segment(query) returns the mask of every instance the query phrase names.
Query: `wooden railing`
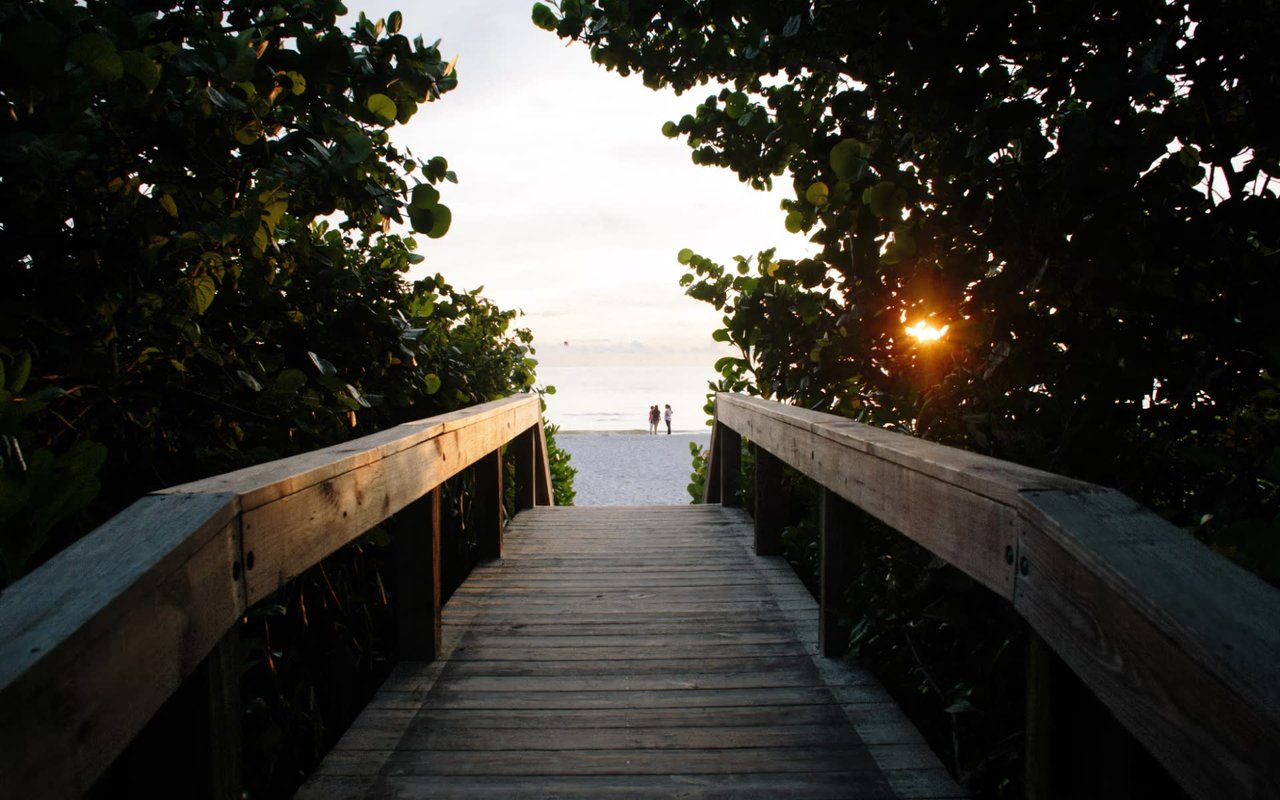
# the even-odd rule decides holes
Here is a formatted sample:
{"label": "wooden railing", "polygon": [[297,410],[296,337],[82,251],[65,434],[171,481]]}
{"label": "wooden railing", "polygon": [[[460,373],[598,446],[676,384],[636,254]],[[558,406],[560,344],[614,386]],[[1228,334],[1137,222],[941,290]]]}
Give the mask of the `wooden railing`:
{"label": "wooden railing", "polygon": [[[823,486],[820,622],[823,648],[830,656],[844,651],[833,604],[845,587],[835,582],[852,504],[870,513],[1011,602],[1039,639],[1094,693],[1188,793],[1201,799],[1280,797],[1280,593],[1119,492],[819,413],[754,398],[718,393],[706,500],[739,505],[739,456],[742,436],[755,446],[755,519],[757,552],[779,553],[781,521],[775,495],[783,462]],[[1053,721],[1028,717],[1028,796],[1054,794],[1043,775],[1032,774],[1043,751],[1035,741]]]}
{"label": "wooden railing", "polygon": [[13,798],[77,797],[86,791],[184,681],[205,683],[209,700],[203,737],[211,744],[202,792],[212,797],[239,797],[239,668],[229,636],[246,610],[331,553],[399,511],[398,522],[417,528],[399,544],[402,656],[433,659],[440,641],[439,485],[474,466],[482,551],[500,557],[504,522],[501,448],[514,452],[518,510],[551,503],[550,478],[538,396],[520,395],[396,427],[336,446],[167,489],[139,501],[0,594],[0,794]]}

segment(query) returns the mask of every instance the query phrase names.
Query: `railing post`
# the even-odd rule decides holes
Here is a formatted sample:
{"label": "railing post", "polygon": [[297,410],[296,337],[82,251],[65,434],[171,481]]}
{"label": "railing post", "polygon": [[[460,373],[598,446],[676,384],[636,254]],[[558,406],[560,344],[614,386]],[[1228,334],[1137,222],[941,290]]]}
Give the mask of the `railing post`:
{"label": "railing post", "polygon": [[238,622],[217,644],[188,680],[197,694],[195,743],[198,760],[196,774],[192,775],[190,787],[193,797],[202,797],[208,800],[239,800],[243,789],[242,707],[240,691],[241,660]]}
{"label": "railing post", "polygon": [[702,502],[706,504],[718,504],[721,498],[719,475],[719,469],[722,458],[721,451],[722,442],[721,433],[723,426],[717,422],[713,424],[708,450],[707,462],[705,466],[704,489]]}
{"label": "railing post", "polygon": [[1029,800],[1118,800],[1139,796],[1176,799],[1187,796],[1091,691],[1037,633],[1029,632],[1027,660],[1024,796]]}
{"label": "railing post", "polygon": [[405,507],[390,521],[396,556],[396,597],[398,641],[398,657],[402,660],[433,661],[440,651],[442,640],[440,538],[441,514],[441,489],[437,487],[421,498]]}
{"label": "railing post", "polygon": [[478,461],[474,468],[474,498],[471,523],[474,527],[479,557],[484,558],[501,558],[503,554],[503,532],[505,524],[503,462],[501,450],[495,450]]}
{"label": "railing post", "polygon": [[741,435],[723,424],[720,428],[720,502],[725,507],[740,507],[742,502],[740,497],[741,477]]}
{"label": "railing post", "polygon": [[546,433],[544,425],[540,423],[533,428],[535,434],[534,438],[535,448],[534,460],[535,488],[535,504],[541,506],[549,506],[554,505],[552,482],[550,470],[548,449],[546,441]]}
{"label": "railing post", "polygon": [[783,469],[781,461],[762,447],[753,444],[754,460],[754,542],[756,555],[777,555],[782,553],[781,533],[785,520],[784,510],[781,502]]}
{"label": "railing post", "polygon": [[513,454],[513,466],[516,486],[515,513],[534,507],[536,503],[536,478],[535,474],[536,448],[534,430],[532,426],[515,437],[509,445]]}
{"label": "railing post", "polygon": [[850,527],[855,514],[854,506],[829,489],[823,488],[820,511],[820,555],[819,641],[822,654],[826,656],[842,656],[847,649],[848,640],[840,623],[839,609],[848,580],[851,550]]}

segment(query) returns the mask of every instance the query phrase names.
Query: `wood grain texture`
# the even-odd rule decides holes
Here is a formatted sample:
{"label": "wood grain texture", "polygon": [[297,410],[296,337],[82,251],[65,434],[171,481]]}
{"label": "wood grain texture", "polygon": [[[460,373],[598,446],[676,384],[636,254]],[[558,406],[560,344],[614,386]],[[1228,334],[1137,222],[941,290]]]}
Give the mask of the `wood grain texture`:
{"label": "wood grain texture", "polygon": [[[444,609],[448,662],[402,665],[306,785],[298,797],[821,797],[863,798],[963,796],[872,677],[841,662],[817,656],[817,607],[780,557],[756,558],[752,523],[745,513],[717,506],[541,507],[517,514],[508,529],[505,559],[481,565]],[[868,745],[855,721],[865,711],[864,729],[876,742]]]}
{"label": "wood grain texture", "polygon": [[1045,642],[1194,797],[1280,797],[1280,594],[1117,492],[826,415],[753,398],[718,394],[716,418],[838,495],[878,517],[1012,602]]}
{"label": "wood grain texture", "polygon": [[535,452],[534,459],[535,481],[535,492],[534,505],[545,506],[555,505],[545,428],[541,421],[535,425]]}
{"label": "wood grain texture", "polygon": [[[503,443],[540,421],[540,400],[535,394],[522,394],[400,425],[371,435],[300,455],[254,466],[163,490],[172,493],[232,492],[240,496],[242,509],[249,510],[409,449],[448,435],[461,433],[468,438],[478,432],[499,428],[508,435],[491,437]],[[462,469],[465,464],[454,469],[453,474]]]}
{"label": "wood grain texture", "polygon": [[754,502],[755,552],[759,555],[780,555],[783,551],[781,533],[786,523],[782,495],[783,466],[781,461],[766,450],[757,446],[754,450]]}
{"label": "wood grain texture", "polygon": [[531,427],[519,433],[508,445],[508,451],[511,457],[515,483],[515,506],[513,514],[537,506],[537,478],[535,466],[537,455],[537,443],[534,431]]}
{"label": "wood grain texture", "polygon": [[249,606],[325,556],[540,421],[539,398],[529,393],[412,423],[326,449],[167,489],[139,501],[0,595],[0,787],[21,797],[76,797],[92,784]]}
{"label": "wood grain texture", "polygon": [[1185,533],[1116,491],[1096,490],[1088,492],[1028,492],[1024,504],[1027,522],[1021,537],[1020,559],[1026,559],[1026,574],[1019,576],[1015,606],[1048,644],[1193,797],[1280,797],[1280,594],[1255,576],[1217,556]]}
{"label": "wood grain texture", "polygon": [[525,424],[523,409],[530,408],[537,414],[536,396],[531,407],[526,400],[512,405],[507,416],[489,415],[475,425],[446,430],[411,447],[397,448],[387,456],[366,463],[362,455],[359,466],[302,487],[302,478],[318,474],[310,470],[303,476],[288,476],[288,460],[280,463],[280,481],[291,485],[296,491],[242,512],[246,559],[252,552],[254,565],[247,573],[247,587],[251,604],[270,594],[332,552],[498,448],[531,426]]}
{"label": "wood grain texture", "polygon": [[403,660],[434,661],[442,646],[441,525],[441,490],[437,488],[412,503],[388,521],[396,558],[394,595],[397,620],[397,635],[396,658]]}
{"label": "wood grain texture", "polygon": [[144,498],[0,594],[0,783],[8,797],[79,797],[185,679],[197,668],[246,607],[242,582],[233,577],[240,554],[236,498],[229,494],[169,495]]}
{"label": "wood grain texture", "polygon": [[1085,484],[835,417],[753,398],[721,393],[717,395],[717,420],[833,492],[905,534],[1007,599],[1013,598],[1014,570],[1003,557],[1007,548],[1016,547],[1017,500],[1023,487],[1078,488]]}
{"label": "wood grain texture", "polygon": [[723,458],[721,454],[722,443],[721,434],[723,426],[719,424],[713,424],[709,443],[707,451],[709,459],[706,466],[704,490],[702,502],[708,504],[721,502],[721,496],[719,466]]}

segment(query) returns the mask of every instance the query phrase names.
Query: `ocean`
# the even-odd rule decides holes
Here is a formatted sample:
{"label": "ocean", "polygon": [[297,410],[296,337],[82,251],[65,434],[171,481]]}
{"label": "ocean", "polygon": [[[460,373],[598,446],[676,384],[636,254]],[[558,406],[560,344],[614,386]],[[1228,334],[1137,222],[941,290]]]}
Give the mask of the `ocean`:
{"label": "ocean", "polygon": [[[546,397],[547,406],[546,419],[566,431],[647,431],[647,411],[651,405],[671,405],[673,410],[672,431],[692,432],[707,431],[708,416],[703,412],[709,383],[715,376],[710,363],[704,366],[675,365],[613,366],[559,366],[539,365],[537,372],[539,384],[555,386],[557,393]],[[659,429],[665,434],[665,423]]]}

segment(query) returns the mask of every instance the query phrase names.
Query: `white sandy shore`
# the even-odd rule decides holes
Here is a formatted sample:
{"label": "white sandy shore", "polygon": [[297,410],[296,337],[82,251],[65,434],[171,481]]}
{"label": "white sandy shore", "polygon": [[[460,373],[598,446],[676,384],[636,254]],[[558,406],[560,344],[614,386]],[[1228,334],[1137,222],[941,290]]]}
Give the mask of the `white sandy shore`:
{"label": "white sandy shore", "polygon": [[570,454],[572,466],[578,470],[575,480],[576,505],[686,504],[691,500],[687,488],[692,470],[691,441],[704,448],[709,444],[710,432],[680,433],[651,435],[641,431],[595,431],[573,432],[561,431],[556,434],[556,443]]}

